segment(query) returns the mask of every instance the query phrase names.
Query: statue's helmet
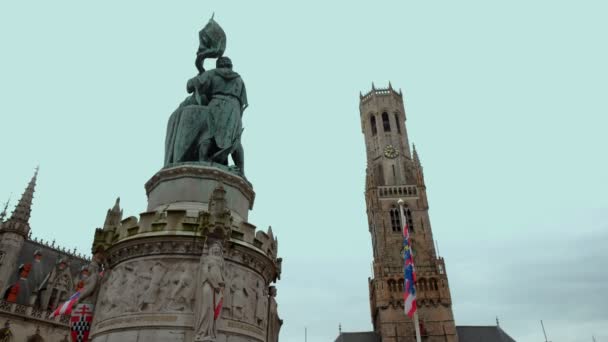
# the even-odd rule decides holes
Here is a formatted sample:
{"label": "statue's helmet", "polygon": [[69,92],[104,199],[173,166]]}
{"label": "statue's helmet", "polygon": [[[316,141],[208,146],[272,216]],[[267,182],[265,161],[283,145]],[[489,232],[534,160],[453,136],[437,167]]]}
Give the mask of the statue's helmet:
{"label": "statue's helmet", "polygon": [[196,55],[206,58],[217,58],[222,56],[226,47],[226,36],[224,31],[218,23],[212,17],[203,29],[199,33],[199,47]]}

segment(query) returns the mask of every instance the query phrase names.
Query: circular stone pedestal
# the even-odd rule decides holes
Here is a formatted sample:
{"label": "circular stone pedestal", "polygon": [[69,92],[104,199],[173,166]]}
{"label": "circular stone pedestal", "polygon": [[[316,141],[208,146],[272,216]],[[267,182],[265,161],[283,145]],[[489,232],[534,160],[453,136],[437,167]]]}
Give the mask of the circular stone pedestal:
{"label": "circular stone pedestal", "polygon": [[[92,342],[166,342],[170,341],[189,342],[194,341],[194,313],[200,303],[195,298],[196,291],[203,284],[198,284],[200,254],[184,252],[193,239],[155,239],[144,242],[124,244],[118,252],[125,259],[117,260],[101,289],[95,313]],[[266,341],[269,299],[265,290],[271,279],[274,266],[271,260],[245,245],[233,244],[224,251],[224,263],[223,276],[226,282],[223,307],[221,317],[217,322],[218,334],[217,342],[235,342]],[[125,258],[135,250],[141,250],[141,255],[131,259]]]}
{"label": "circular stone pedestal", "polygon": [[193,165],[182,165],[173,167],[162,169],[149,180],[145,186],[148,199],[148,211],[154,211],[161,212],[168,209],[206,210],[211,193],[221,183],[226,193],[226,206],[243,221],[247,221],[249,210],[253,208],[255,194],[250,183],[239,176],[216,167]]}
{"label": "circular stone pedestal", "polygon": [[240,177],[225,171],[210,167],[188,165],[162,169],[145,185],[149,200],[148,212],[142,213],[139,220],[133,217],[123,220],[119,226],[105,227],[96,231],[96,240],[106,243],[105,248],[110,269],[105,274],[100,286],[91,332],[91,342],[194,342],[194,316],[209,303],[196,297],[203,284],[200,271],[207,269],[202,263],[208,263],[209,248],[201,234],[220,231],[225,233],[213,236],[214,241],[222,246],[223,263],[220,271],[224,282],[222,310],[217,322],[217,342],[263,342],[269,340],[268,335],[277,319],[275,298],[269,295],[269,287],[277,278],[280,271],[280,259],[276,258],[277,246],[271,229],[267,232],[255,231],[255,227],[246,221],[255,196],[251,185]]}

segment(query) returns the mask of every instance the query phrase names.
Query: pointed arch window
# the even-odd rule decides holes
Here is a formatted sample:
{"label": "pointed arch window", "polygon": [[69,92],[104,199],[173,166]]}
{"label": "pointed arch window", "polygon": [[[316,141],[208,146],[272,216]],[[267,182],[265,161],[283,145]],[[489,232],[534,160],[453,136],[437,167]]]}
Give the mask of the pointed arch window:
{"label": "pointed arch window", "polygon": [[400,135],[401,134],[400,125],[399,117],[398,113],[394,113],[396,125],[397,131]]}
{"label": "pointed arch window", "polygon": [[392,231],[395,232],[400,232],[401,230],[401,221],[399,211],[396,207],[393,207],[390,211],[391,225]]}
{"label": "pointed arch window", "polygon": [[389,132],[391,131],[389,117],[387,112],[383,112],[382,115],[383,128],[384,132]]}
{"label": "pointed arch window", "polygon": [[375,136],[377,134],[377,130],[376,121],[375,115],[372,114],[370,118],[371,132],[372,130],[372,136]]}
{"label": "pointed arch window", "polygon": [[414,230],[414,223],[411,210],[409,208],[405,207],[403,208],[404,214],[404,216],[407,222],[408,228],[410,232],[413,232]]}

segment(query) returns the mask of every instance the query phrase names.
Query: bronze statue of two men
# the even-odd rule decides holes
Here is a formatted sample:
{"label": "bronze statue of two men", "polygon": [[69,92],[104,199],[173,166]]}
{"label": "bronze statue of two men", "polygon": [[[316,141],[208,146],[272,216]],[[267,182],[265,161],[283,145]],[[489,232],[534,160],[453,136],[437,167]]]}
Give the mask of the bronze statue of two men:
{"label": "bronze statue of two men", "polygon": [[[248,104],[244,83],[239,74],[233,71],[231,60],[223,55],[226,45],[226,36],[222,28],[211,18],[207,25],[199,32],[199,39],[200,43],[195,64],[199,71],[198,75],[190,79],[187,83],[188,96],[171,115],[168,122],[165,146],[165,167],[175,164],[187,162],[202,162],[215,163],[228,166],[228,159],[230,155],[235,165],[233,170],[244,177],[244,161],[243,148],[241,143],[242,125],[242,114]],[[205,71],[202,64],[206,58],[217,58],[215,69]]]}

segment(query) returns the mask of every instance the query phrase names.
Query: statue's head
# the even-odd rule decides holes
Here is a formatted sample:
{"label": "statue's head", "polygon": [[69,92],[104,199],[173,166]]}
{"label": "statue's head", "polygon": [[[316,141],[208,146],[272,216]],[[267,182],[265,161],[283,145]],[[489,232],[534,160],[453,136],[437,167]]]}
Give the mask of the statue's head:
{"label": "statue's head", "polygon": [[82,279],[83,280],[88,278],[90,274],[88,267],[85,265],[86,266],[82,266],[80,270],[80,279]]}
{"label": "statue's head", "polygon": [[230,58],[223,56],[221,57],[219,57],[216,62],[216,68],[225,68],[232,69],[233,66]]}
{"label": "statue's head", "polygon": [[223,258],[221,245],[217,242],[213,243],[209,246],[209,255],[212,256],[219,257],[221,258],[222,256]]}
{"label": "statue's head", "polygon": [[205,58],[217,58],[222,56],[226,47],[226,36],[223,30],[217,22],[212,17],[204,28],[199,33],[199,47],[197,53],[198,56]]}

